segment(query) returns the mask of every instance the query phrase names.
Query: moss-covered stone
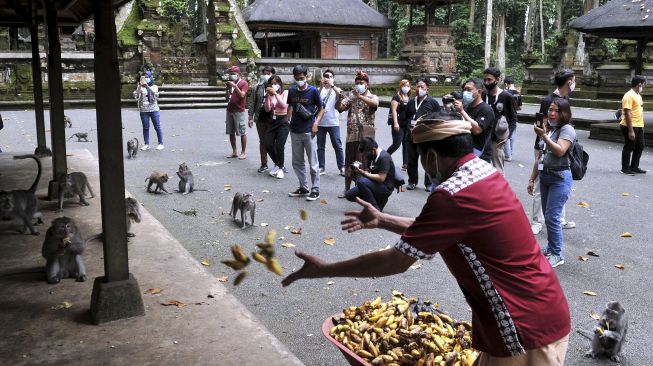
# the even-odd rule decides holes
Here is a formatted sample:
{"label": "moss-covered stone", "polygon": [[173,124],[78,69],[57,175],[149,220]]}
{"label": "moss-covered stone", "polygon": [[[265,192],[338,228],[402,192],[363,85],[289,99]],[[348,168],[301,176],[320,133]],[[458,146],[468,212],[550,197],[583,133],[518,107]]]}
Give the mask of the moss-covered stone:
{"label": "moss-covered stone", "polygon": [[161,30],[165,31],[167,30],[167,26],[164,22],[148,20],[146,19],[141,20],[136,27],[137,30],[150,31],[154,31]]}
{"label": "moss-covered stone", "polygon": [[234,25],[230,24],[219,24],[217,27],[217,29],[218,33],[225,34],[231,34],[235,28]]}
{"label": "moss-covered stone", "polygon": [[139,10],[138,6],[133,6],[130,13],[126,19],[121,30],[117,34],[117,39],[119,47],[138,46],[137,28],[141,21]]}

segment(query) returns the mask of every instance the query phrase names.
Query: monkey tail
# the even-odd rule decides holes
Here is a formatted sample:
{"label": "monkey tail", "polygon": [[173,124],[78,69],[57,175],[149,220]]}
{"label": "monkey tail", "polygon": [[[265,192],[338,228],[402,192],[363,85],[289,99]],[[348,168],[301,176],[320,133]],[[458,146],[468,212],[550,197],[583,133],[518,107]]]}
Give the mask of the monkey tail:
{"label": "monkey tail", "polygon": [[76,134],[74,134],[70,136],[67,140],[69,140],[76,136]]}
{"label": "monkey tail", "polygon": [[37,187],[41,177],[42,173],[42,166],[40,160],[36,155],[32,154],[28,154],[26,155],[21,155],[15,156],[12,158],[17,159],[26,159],[31,158],[35,160],[36,161],[38,170],[37,171],[37,175],[35,180],[31,186],[28,190],[31,192],[35,192],[36,188]]}
{"label": "monkey tail", "polygon": [[591,340],[594,338],[594,333],[586,330],[580,329],[579,330],[578,328],[577,333]]}
{"label": "monkey tail", "polygon": [[138,150],[140,146],[140,143],[137,137],[134,137],[134,139],[135,139],[137,143],[136,146],[136,150]]}

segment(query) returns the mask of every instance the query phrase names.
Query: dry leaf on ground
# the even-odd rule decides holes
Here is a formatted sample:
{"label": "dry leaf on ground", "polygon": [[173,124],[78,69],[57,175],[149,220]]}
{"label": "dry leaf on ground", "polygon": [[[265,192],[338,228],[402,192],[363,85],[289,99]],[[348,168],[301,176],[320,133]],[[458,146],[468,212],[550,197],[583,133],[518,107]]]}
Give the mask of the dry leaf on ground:
{"label": "dry leaf on ground", "polygon": [[579,260],[583,262],[587,261],[588,259],[588,257],[580,256],[579,255],[578,260]]}
{"label": "dry leaf on ground", "polygon": [[624,192],[623,191],[622,196],[628,196],[631,195],[627,192]]}
{"label": "dry leaf on ground", "polygon": [[262,202],[265,200],[262,198],[260,198],[255,201],[257,202]]}
{"label": "dry leaf on ground", "polygon": [[162,292],[162,289],[160,288],[150,288],[143,293],[146,294],[152,294],[150,295],[158,294]]}
{"label": "dry leaf on ground", "polygon": [[581,201],[576,205],[582,208],[587,208],[591,205],[589,203],[585,201]]}
{"label": "dry leaf on ground", "polygon": [[335,244],[336,243],[336,239],[331,237],[329,238],[328,238],[324,240],[324,244],[328,245],[332,245],[331,246]]}
{"label": "dry leaf on ground", "polygon": [[410,265],[410,269],[419,269],[423,266],[422,265],[421,263],[416,263],[418,264],[415,264],[411,266]]}
{"label": "dry leaf on ground", "polygon": [[162,303],[161,304],[161,305],[166,306],[176,306],[179,308],[183,308],[187,306],[188,304],[182,302],[177,300],[168,300]]}
{"label": "dry leaf on ground", "polygon": [[63,309],[67,309],[73,306],[74,305],[70,302],[66,301],[62,302],[62,303],[55,306],[51,307],[51,309],[56,310]]}
{"label": "dry leaf on ground", "polygon": [[293,228],[291,230],[290,228],[290,232],[293,234],[300,235],[302,234],[302,228]]}
{"label": "dry leaf on ground", "polygon": [[584,291],[583,294],[589,296],[597,296],[597,293],[592,291]]}
{"label": "dry leaf on ground", "polygon": [[266,189],[265,189],[260,192],[264,193],[270,193],[270,191]]}
{"label": "dry leaf on ground", "polygon": [[223,186],[225,191],[230,191],[232,188],[231,184],[224,184],[224,186]]}
{"label": "dry leaf on ground", "polygon": [[209,266],[210,264],[208,260],[209,259],[203,259],[200,263],[205,266]]}
{"label": "dry leaf on ground", "polygon": [[227,276],[222,276],[224,277],[219,277],[217,278],[219,282],[223,283],[228,282],[229,277]]}
{"label": "dry leaf on ground", "polygon": [[629,232],[625,232],[621,234],[621,237],[628,238],[632,237],[633,235]]}
{"label": "dry leaf on ground", "polygon": [[624,264],[615,264],[615,267],[622,270],[625,268]]}
{"label": "dry leaf on ground", "polygon": [[593,250],[589,250],[586,254],[594,257],[600,257],[600,255]]}
{"label": "dry leaf on ground", "polygon": [[286,242],[287,243],[282,243],[281,246],[285,248],[293,248],[296,246],[292,243]]}
{"label": "dry leaf on ground", "polygon": [[269,226],[269,223],[266,223],[264,222],[260,224],[261,227],[265,227]]}
{"label": "dry leaf on ground", "polygon": [[328,201],[325,199],[321,199],[320,202],[322,204],[328,204]]}
{"label": "dry leaf on ground", "polygon": [[327,285],[331,286],[329,285],[332,285],[336,283],[333,281],[328,281],[327,284]]}
{"label": "dry leaf on ground", "polygon": [[590,315],[591,318],[595,320],[599,320],[600,318],[600,314],[596,313],[598,312],[592,311],[591,311],[589,315]]}

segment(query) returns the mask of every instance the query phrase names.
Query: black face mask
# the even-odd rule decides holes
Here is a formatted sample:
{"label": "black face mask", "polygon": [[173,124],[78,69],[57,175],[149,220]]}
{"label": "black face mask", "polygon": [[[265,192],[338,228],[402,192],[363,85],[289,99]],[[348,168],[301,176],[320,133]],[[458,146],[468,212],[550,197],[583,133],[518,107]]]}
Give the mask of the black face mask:
{"label": "black face mask", "polygon": [[491,84],[484,84],[484,85],[486,89],[486,90],[490,91],[494,89],[497,85],[497,83],[495,82]]}

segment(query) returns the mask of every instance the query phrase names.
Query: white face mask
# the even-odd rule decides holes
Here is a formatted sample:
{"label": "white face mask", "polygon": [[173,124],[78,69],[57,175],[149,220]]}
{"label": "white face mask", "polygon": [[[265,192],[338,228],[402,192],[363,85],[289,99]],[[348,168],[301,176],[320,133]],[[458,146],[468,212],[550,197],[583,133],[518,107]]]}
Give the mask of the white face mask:
{"label": "white face mask", "polygon": [[262,83],[268,82],[271,76],[272,75],[261,75],[259,78],[259,82]]}
{"label": "white face mask", "polygon": [[405,87],[401,87],[401,90],[403,94],[408,94],[410,91],[410,87],[408,86],[403,86]]}
{"label": "white face mask", "polygon": [[280,88],[280,85],[278,84],[273,84],[272,87],[276,93],[277,92],[278,92]]}
{"label": "white face mask", "polygon": [[575,85],[576,85],[575,81],[573,82],[569,85],[570,92],[573,92],[575,89]]}
{"label": "white face mask", "polygon": [[419,87],[418,92],[419,97],[423,97],[427,95],[427,91],[424,89],[420,88]]}
{"label": "white face mask", "polygon": [[296,80],[296,84],[301,88],[303,88],[306,84],[306,80]]}
{"label": "white face mask", "polygon": [[366,90],[366,86],[364,85],[358,84],[357,83],[356,88],[359,94],[364,94]]}
{"label": "white face mask", "polygon": [[238,75],[234,74],[232,74],[228,77],[230,77],[230,80],[235,81],[238,79]]}

